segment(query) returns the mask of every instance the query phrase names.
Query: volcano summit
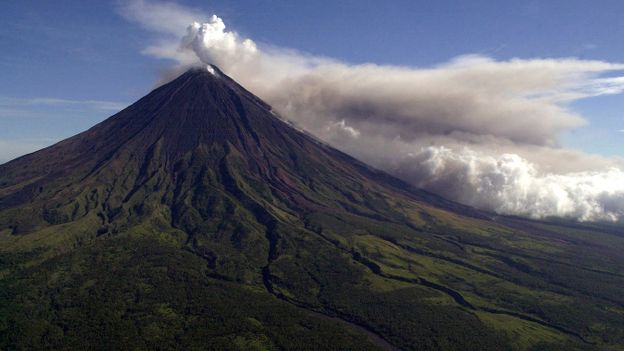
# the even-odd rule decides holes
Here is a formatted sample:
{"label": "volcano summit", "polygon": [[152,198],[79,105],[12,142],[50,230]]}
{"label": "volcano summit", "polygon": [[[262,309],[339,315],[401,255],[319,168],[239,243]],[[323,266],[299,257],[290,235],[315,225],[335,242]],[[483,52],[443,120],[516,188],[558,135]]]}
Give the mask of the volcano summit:
{"label": "volcano summit", "polygon": [[624,286],[624,235],[616,225],[536,221],[498,216],[455,203],[410,186],[343,153],[292,127],[272,112],[271,107],[213,66],[192,69],[91,129],[52,146],[0,166],[0,349],[147,349],[318,350],[322,349],[489,350],[601,349],[624,346],[624,298],[620,292]]}

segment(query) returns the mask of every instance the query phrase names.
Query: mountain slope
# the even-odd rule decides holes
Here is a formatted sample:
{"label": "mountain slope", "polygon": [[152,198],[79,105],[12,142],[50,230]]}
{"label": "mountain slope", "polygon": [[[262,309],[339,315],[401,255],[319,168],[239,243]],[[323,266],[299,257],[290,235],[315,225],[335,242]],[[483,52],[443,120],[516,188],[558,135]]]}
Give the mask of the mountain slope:
{"label": "mountain slope", "polygon": [[624,243],[619,228],[568,226],[491,216],[413,188],[299,132],[273,114],[269,106],[216,69],[192,69],[99,125],[46,149],[0,166],[0,298],[4,299],[0,313],[0,344],[4,348],[267,349],[409,349],[420,350],[582,349],[624,344],[623,299],[618,292],[624,286],[622,250]]}

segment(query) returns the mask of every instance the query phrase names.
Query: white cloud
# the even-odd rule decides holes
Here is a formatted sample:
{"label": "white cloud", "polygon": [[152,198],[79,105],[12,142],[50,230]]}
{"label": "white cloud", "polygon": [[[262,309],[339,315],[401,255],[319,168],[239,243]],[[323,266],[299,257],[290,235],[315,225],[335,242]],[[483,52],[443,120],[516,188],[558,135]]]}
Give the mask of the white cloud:
{"label": "white cloud", "polygon": [[[587,220],[620,218],[624,204],[623,189],[616,184],[624,184],[624,162],[620,159],[595,156],[559,147],[559,135],[584,125],[587,121],[568,107],[572,101],[607,94],[621,94],[624,90],[624,78],[616,75],[624,69],[624,64],[572,58],[554,59],[513,59],[501,62],[481,55],[465,55],[434,67],[421,68],[389,66],[371,64],[353,65],[328,58],[311,56],[292,50],[258,44],[227,29],[221,18],[167,3],[131,1],[122,10],[125,16],[164,36],[157,44],[148,46],[144,53],[176,61],[178,69],[201,63],[214,64],[273,106],[282,116],[333,145],[415,184],[443,194],[452,199],[497,212],[537,217],[564,216]],[[183,22],[186,30],[183,34],[179,28]],[[204,24],[195,21],[205,19]]]}
{"label": "white cloud", "polygon": [[198,9],[194,9],[169,2],[164,2],[137,0],[125,1],[119,9],[120,14],[126,18],[139,23],[146,29],[160,33],[181,37],[185,34],[187,26],[195,21],[201,21],[205,20],[209,17]]}
{"label": "white cloud", "polygon": [[504,154],[492,156],[482,154],[468,148],[453,150],[441,146],[423,148],[407,157],[411,161],[404,164],[414,168],[410,174],[419,174],[418,185],[472,206],[494,210],[499,213],[521,215],[537,218],[553,216],[564,216],[577,218],[581,220],[618,220],[624,213],[624,171],[615,167],[604,171],[588,171],[559,174],[538,172],[536,165],[515,154]]}

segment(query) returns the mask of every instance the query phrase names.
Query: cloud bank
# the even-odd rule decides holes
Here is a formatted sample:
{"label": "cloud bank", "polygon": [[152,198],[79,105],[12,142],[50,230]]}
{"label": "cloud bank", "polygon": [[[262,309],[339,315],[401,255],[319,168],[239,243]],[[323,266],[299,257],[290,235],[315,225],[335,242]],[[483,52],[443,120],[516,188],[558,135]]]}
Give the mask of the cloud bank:
{"label": "cloud bank", "polygon": [[159,35],[158,41],[143,50],[147,55],[174,60],[177,71],[199,63],[214,64],[273,106],[280,115],[332,145],[414,184],[460,202],[500,213],[542,218],[552,216],[575,218],[581,220],[621,220],[624,216],[624,161],[616,158],[606,158],[560,147],[558,141],[561,134],[584,125],[587,121],[568,107],[571,102],[600,95],[617,94],[624,92],[624,78],[616,75],[624,69],[624,64],[571,58],[561,59],[516,59],[501,61],[478,55],[465,55],[434,67],[422,68],[389,66],[370,64],[354,65],[328,58],[311,56],[292,50],[259,44],[228,29],[221,18],[177,5],[137,0],[126,3],[120,10],[123,15]]}

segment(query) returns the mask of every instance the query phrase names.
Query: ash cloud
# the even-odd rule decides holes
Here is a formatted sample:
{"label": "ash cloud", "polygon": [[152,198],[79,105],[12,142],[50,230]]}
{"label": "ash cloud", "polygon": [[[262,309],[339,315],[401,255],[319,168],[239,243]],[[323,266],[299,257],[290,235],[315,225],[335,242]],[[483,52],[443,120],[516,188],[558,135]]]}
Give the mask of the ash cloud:
{"label": "ash cloud", "polygon": [[144,54],[174,60],[177,71],[196,64],[215,64],[250,90],[271,104],[280,115],[327,142],[407,181],[460,202],[500,213],[540,218],[551,216],[575,218],[581,220],[621,220],[624,216],[624,160],[593,155],[559,147],[559,135],[584,125],[587,121],[568,107],[571,102],[600,95],[619,94],[624,91],[624,78],[616,75],[624,69],[624,64],[571,58],[559,59],[516,59],[501,61],[478,55],[465,55],[434,67],[420,68],[369,64],[355,65],[324,57],[317,57],[291,50],[257,43],[227,29],[222,18],[168,3],[131,1],[120,9],[125,16],[160,34],[159,40],[145,49]]}

